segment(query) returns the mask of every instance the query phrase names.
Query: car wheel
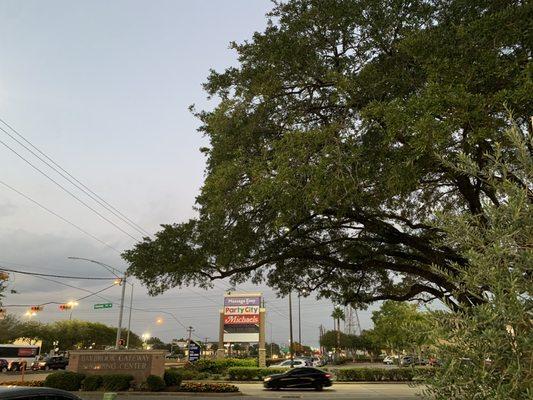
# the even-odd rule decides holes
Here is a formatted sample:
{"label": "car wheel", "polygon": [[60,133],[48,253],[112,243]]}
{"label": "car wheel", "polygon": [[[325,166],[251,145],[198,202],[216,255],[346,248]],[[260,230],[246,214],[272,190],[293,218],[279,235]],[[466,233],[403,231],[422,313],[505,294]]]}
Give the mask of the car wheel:
{"label": "car wheel", "polygon": [[323,389],[323,385],[321,383],[317,383],[316,385],[315,383],[315,390],[318,391],[322,391]]}

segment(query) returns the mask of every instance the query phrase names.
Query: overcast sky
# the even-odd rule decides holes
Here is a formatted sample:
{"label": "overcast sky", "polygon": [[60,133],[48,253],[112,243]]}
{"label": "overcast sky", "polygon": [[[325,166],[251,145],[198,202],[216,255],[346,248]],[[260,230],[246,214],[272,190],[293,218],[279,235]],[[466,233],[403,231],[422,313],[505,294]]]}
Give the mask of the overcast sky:
{"label": "overcast sky", "polygon": [[[194,215],[193,204],[203,180],[205,160],[198,149],[207,143],[196,130],[198,122],[187,110],[194,103],[199,109],[212,107],[201,88],[210,68],[220,70],[236,63],[236,54],[227,48],[230,41],[241,42],[265,27],[270,2],[265,0],[147,1],[126,0],[56,1],[0,0],[0,116],[27,139],[145,230],[154,233],[160,224],[184,221]],[[87,276],[109,276],[105,270],[93,264],[68,260],[69,255],[96,259],[124,270],[126,266],[118,252],[100,243],[105,242],[118,251],[132,247],[134,240],[81,204],[0,143],[0,265],[26,271]],[[218,313],[226,285],[221,282],[210,292],[195,288],[174,289],[161,296],[150,298],[139,284],[135,285],[134,307],[152,311],[134,311],[131,329],[138,333],[148,332],[165,340],[185,336],[185,329],[168,315],[153,310],[163,310],[171,313],[185,326],[193,325],[198,338],[218,338]],[[3,303],[9,305],[65,301],[85,296],[89,292],[41,279],[14,274],[9,285],[19,294],[8,294]],[[267,288],[248,285],[238,289],[264,292],[269,313],[268,341],[288,342],[287,302]],[[317,345],[319,324],[332,328],[330,301],[311,299],[302,299],[303,343]],[[0,129],[0,140],[137,239],[141,234],[111,216],[45,166]],[[118,309],[93,311],[93,303],[106,302],[103,298],[93,297],[81,302],[73,317],[116,325]],[[1,182],[13,187],[99,239],[92,238],[4,186]],[[109,282],[60,280],[69,285],[92,291],[103,289]],[[58,311],[56,306],[49,306],[35,318],[42,321],[65,319],[70,315]],[[105,298],[117,302],[121,291],[116,287],[102,293]],[[364,311],[360,315],[362,328],[370,327],[369,313]],[[22,314],[26,310],[21,307],[8,307],[9,312]],[[163,317],[164,324],[155,325],[157,317]]]}

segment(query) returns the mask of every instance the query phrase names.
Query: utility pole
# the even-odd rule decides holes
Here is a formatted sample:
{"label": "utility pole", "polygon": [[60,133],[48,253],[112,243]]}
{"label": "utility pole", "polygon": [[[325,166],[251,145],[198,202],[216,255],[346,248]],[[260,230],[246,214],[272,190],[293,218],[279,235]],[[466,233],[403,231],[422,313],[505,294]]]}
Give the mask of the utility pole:
{"label": "utility pole", "polygon": [[294,356],[293,335],[293,330],[292,309],[292,299],[291,292],[289,292],[289,321],[290,337],[289,350],[290,354],[291,366],[289,367],[293,368],[294,367],[292,361],[294,360]]}
{"label": "utility pole", "polygon": [[190,325],[187,329],[188,335],[188,343],[190,343],[192,338],[192,333],[194,330],[195,329],[191,326]]}
{"label": "utility pole", "polygon": [[128,327],[126,343],[126,348],[129,349],[130,334],[131,328],[131,318],[132,314],[133,294],[133,285],[131,282],[130,304],[129,312]]}
{"label": "utility pole", "polygon": [[189,359],[190,353],[190,346],[192,337],[192,333],[194,330],[195,329],[191,326],[190,325],[187,329],[188,334],[187,349],[187,359]]}
{"label": "utility pole", "polygon": [[120,304],[119,317],[118,325],[117,329],[116,344],[115,349],[118,350],[119,348],[119,344],[121,337],[122,324],[123,316],[124,303],[126,282],[127,275],[125,273],[121,283],[122,285],[122,291]]}
{"label": "utility pole", "polygon": [[301,320],[301,296],[302,295],[298,294],[298,328],[299,334],[298,338],[299,348],[301,351],[303,348],[302,343],[302,339]]}

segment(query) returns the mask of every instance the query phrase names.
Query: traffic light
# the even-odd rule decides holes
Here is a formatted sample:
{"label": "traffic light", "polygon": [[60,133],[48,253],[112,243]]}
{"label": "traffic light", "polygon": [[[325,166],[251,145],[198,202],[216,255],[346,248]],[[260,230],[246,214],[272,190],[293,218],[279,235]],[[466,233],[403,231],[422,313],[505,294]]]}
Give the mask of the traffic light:
{"label": "traffic light", "polygon": [[31,312],[39,312],[43,310],[43,306],[31,306],[30,309]]}
{"label": "traffic light", "polygon": [[72,308],[72,305],[67,303],[68,304],[61,304],[60,303],[59,308],[61,311],[65,311],[68,310]]}

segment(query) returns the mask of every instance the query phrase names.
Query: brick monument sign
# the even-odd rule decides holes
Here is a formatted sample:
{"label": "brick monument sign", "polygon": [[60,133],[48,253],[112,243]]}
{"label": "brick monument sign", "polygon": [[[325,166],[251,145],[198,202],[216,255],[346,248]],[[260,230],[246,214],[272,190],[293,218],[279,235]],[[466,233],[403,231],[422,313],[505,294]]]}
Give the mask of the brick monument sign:
{"label": "brick monument sign", "polygon": [[69,352],[69,359],[68,370],[89,375],[122,374],[129,374],[134,376],[136,383],[141,383],[150,375],[155,375],[163,377],[165,366],[165,350],[113,350],[105,351],[83,350],[75,350]]}

